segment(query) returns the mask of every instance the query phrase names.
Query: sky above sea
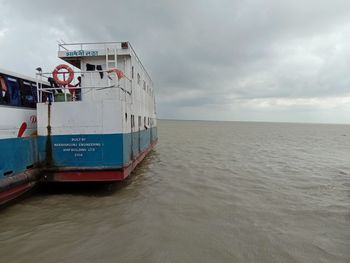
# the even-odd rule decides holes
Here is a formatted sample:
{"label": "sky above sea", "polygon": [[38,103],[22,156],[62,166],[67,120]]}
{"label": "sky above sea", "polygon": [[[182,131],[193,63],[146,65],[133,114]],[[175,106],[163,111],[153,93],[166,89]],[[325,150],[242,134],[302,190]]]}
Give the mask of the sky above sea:
{"label": "sky above sea", "polygon": [[293,122],[350,123],[350,2],[343,0],[297,0],[293,1],[281,0],[178,0],[130,1],[104,0],[91,2],[79,0],[62,1],[42,0],[32,1],[0,0],[0,68],[31,76],[35,75],[35,68],[40,67],[49,72],[58,64],[63,63],[57,57],[57,42],[75,42],[130,41],[155,83],[159,118],[215,120]]}

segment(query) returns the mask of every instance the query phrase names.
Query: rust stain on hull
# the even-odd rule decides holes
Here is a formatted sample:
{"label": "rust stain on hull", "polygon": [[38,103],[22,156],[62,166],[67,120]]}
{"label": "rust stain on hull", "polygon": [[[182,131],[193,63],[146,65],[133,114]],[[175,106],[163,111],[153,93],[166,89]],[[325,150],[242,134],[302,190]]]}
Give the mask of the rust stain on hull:
{"label": "rust stain on hull", "polygon": [[45,163],[45,167],[49,168],[53,166],[54,164],[53,158],[52,141],[51,135],[52,131],[51,124],[51,105],[52,105],[51,101],[49,101],[48,108],[48,119],[47,132],[47,136],[45,148],[46,148]]}

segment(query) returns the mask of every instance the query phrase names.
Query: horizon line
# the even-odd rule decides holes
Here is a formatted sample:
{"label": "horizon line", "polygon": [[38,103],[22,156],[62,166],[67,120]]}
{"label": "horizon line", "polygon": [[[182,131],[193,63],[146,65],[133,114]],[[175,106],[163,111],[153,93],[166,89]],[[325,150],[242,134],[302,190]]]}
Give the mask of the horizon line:
{"label": "horizon line", "polygon": [[157,118],[158,120],[175,121],[192,121],[219,122],[235,122],[254,123],[271,123],[290,124],[308,124],[315,125],[313,124],[326,125],[350,125],[350,123],[337,123],[317,122],[309,122],[285,121],[265,121],[249,120],[243,121],[245,120],[221,120],[201,119],[184,119],[166,118]]}

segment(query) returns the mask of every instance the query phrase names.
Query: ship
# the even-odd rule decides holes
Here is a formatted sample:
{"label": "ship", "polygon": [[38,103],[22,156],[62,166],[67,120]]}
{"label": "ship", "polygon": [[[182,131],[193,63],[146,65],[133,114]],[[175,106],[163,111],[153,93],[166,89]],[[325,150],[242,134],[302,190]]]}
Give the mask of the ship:
{"label": "ship", "polygon": [[[44,172],[41,180],[47,182],[107,182],[124,180],[156,145],[158,140],[156,106],[154,83],[129,42],[100,42],[96,43],[66,43],[58,45],[58,57],[64,62],[56,67],[52,72],[37,72],[37,127],[38,131],[37,142],[39,162],[43,165]],[[45,80],[49,80],[50,86],[42,85]]]}
{"label": "ship", "polygon": [[[38,167],[40,166],[38,161],[36,135],[37,135],[37,118],[36,114],[37,92],[37,79],[28,77],[23,75],[6,70],[0,69],[0,159],[0,204],[3,204],[21,195],[33,187],[38,180],[40,174]],[[43,81],[40,86],[48,88],[50,83]]]}

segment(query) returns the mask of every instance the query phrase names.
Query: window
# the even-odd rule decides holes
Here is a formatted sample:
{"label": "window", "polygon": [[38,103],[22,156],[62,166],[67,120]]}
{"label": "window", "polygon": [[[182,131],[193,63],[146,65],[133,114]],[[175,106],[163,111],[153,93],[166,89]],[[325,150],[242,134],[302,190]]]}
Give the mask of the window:
{"label": "window", "polygon": [[141,125],[141,116],[139,116],[138,119],[138,126],[140,129]]}
{"label": "window", "polygon": [[9,102],[8,91],[7,85],[4,78],[1,75],[0,78],[0,104],[5,104],[6,106]]}
{"label": "window", "polygon": [[36,99],[35,101],[34,95],[32,91],[32,87],[30,82],[26,81],[21,81],[20,93],[21,97],[21,106],[26,107],[35,108],[36,104]]}
{"label": "window", "polygon": [[141,78],[140,79],[140,74],[138,72],[137,77],[137,84],[140,84]]}
{"label": "window", "polygon": [[[36,108],[37,98],[37,90],[36,83],[26,80],[10,76],[0,76],[0,104],[13,106],[22,107]],[[43,97],[48,96],[44,92]]]}
{"label": "window", "polygon": [[10,77],[6,77],[9,89],[9,97],[10,99],[9,104],[12,106],[20,106],[21,104],[20,87],[17,79]]}
{"label": "window", "polygon": [[143,81],[143,89],[146,90],[146,83],[147,82]]}
{"label": "window", "polygon": [[134,66],[132,66],[131,71],[131,76],[133,80],[134,78]]}
{"label": "window", "polygon": [[125,120],[127,123],[127,116],[128,116],[126,112],[125,114]]}
{"label": "window", "polygon": [[144,126],[146,126],[146,117],[144,117]]}
{"label": "window", "polygon": [[134,128],[135,127],[134,116],[135,115],[131,115],[131,128]]}
{"label": "window", "polygon": [[31,83],[32,91],[35,101],[37,102],[37,88],[36,83]]}

